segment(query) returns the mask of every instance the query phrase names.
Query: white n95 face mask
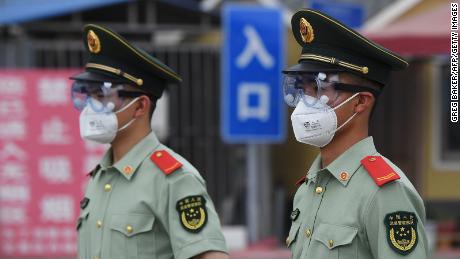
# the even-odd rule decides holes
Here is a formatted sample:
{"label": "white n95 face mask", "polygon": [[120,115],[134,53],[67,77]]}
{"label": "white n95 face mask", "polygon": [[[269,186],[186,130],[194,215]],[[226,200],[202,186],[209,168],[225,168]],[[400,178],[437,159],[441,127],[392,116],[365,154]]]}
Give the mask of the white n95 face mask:
{"label": "white n95 face mask", "polygon": [[[306,95],[304,96],[305,100],[303,101],[299,101],[291,116],[291,120],[294,133],[296,140],[300,142],[318,147],[323,147],[330,143],[336,131],[337,131],[348,123],[357,114],[355,113],[337,129],[337,117],[335,111],[337,109],[358,95],[360,93],[356,93],[337,106],[333,108],[327,105],[328,99],[326,96],[322,96],[319,101],[314,101],[317,98]],[[304,103],[314,103],[314,106],[309,106]]]}
{"label": "white n95 face mask", "polygon": [[[91,105],[87,105],[81,112],[79,121],[80,123],[80,134],[82,138],[104,144],[111,143],[116,136],[117,132],[122,130],[126,128],[134,122],[135,118],[134,118],[118,130],[118,120],[116,114],[125,110],[136,101],[139,99],[135,98],[127,105],[121,109],[116,112],[110,111],[114,108],[112,103],[108,104],[110,112],[95,112]],[[99,102],[96,100],[91,100],[94,102]]]}

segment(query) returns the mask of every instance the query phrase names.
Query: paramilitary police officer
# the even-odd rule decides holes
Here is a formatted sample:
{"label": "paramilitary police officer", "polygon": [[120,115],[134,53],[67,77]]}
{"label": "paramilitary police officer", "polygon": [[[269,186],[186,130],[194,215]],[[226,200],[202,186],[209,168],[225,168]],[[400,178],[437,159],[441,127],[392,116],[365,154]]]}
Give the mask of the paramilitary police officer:
{"label": "paramilitary police officer", "polygon": [[387,82],[391,70],[402,70],[409,64],[404,59],[367,39],[334,19],[314,10],[305,9],[297,12],[292,18],[292,29],[296,40],[303,48],[298,64],[284,70],[284,93],[287,104],[295,108],[291,116],[292,126],[296,139],[300,142],[320,148],[320,154],[313,163],[306,176],[298,182],[299,186],[295,196],[291,215],[292,225],[286,241],[292,252],[293,258],[323,259],[328,258],[350,259],[355,258],[377,259],[406,258],[422,259],[427,257],[427,240],[424,228],[425,212],[423,201],[409,180],[399,168],[376,151],[372,137],[368,136],[369,119],[377,97]]}
{"label": "paramilitary police officer", "polygon": [[78,258],[91,259],[146,258],[227,258],[225,241],[221,232],[219,220],[213,204],[205,188],[205,182],[195,168],[183,158],[167,147],[161,144],[151,129],[150,122],[156,103],[168,82],[180,82],[181,78],[171,69],[158,60],[132,45],[119,35],[109,29],[95,25],[86,25],[84,29],[84,44],[89,53],[89,58],[84,72],[70,78],[75,80],[72,86],[72,99],[75,107],[80,111],[80,133],[83,138],[101,143],[111,143],[111,147],[106,153],[99,165],[91,172],[85,196],[81,203],[81,212],[77,222],[78,240]]}

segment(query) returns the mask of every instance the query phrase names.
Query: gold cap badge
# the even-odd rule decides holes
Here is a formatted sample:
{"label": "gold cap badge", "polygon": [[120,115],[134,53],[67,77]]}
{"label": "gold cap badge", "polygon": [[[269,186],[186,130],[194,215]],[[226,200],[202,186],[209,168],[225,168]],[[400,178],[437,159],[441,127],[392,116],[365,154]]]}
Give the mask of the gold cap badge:
{"label": "gold cap badge", "polygon": [[312,42],[314,38],[314,34],[313,29],[311,25],[305,18],[301,18],[300,21],[300,32],[303,42],[308,43]]}
{"label": "gold cap badge", "polygon": [[100,52],[101,48],[100,40],[99,39],[95,32],[93,30],[89,30],[87,34],[87,41],[88,47],[90,52],[96,54]]}

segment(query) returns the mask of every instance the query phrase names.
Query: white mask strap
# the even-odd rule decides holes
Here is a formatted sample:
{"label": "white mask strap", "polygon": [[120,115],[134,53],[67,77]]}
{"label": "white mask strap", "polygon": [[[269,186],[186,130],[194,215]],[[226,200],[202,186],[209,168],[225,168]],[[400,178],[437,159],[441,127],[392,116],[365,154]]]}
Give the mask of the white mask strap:
{"label": "white mask strap", "polygon": [[[130,102],[124,107],[116,112],[114,113],[118,113],[124,111],[126,109],[136,101],[140,98],[138,97],[134,99]],[[123,130],[130,126],[136,119],[137,118],[134,118],[132,119],[127,123],[123,126],[117,130],[118,132]]]}
{"label": "white mask strap", "polygon": [[121,109],[115,112],[115,113],[119,113],[125,110],[130,106],[141,97],[137,97],[134,99],[125,106],[121,108]]}
{"label": "white mask strap", "polygon": [[127,123],[123,126],[117,130],[118,132],[123,130],[130,126],[136,119],[137,118],[134,118],[132,119]]}
{"label": "white mask strap", "polygon": [[360,92],[356,93],[350,97],[340,104],[333,108],[333,110],[335,110],[339,108],[343,105],[345,104],[355,97],[359,94],[359,93]]}
{"label": "white mask strap", "polygon": [[[333,132],[336,132],[346,125],[349,122],[358,114],[356,112],[348,119]],[[335,106],[334,110],[338,108],[359,94],[360,93],[357,93],[355,94],[346,100],[336,107]]]}
{"label": "white mask strap", "polygon": [[339,130],[343,127],[357,115],[357,113],[354,113],[350,118],[345,121],[342,125],[337,128],[334,132],[337,132]]}

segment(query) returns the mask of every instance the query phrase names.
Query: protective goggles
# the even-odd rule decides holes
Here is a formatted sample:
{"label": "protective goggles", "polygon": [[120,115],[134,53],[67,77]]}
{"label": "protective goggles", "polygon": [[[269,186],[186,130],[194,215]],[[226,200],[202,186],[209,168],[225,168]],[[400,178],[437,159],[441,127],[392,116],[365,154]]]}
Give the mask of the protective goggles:
{"label": "protective goggles", "polygon": [[72,85],[71,90],[71,96],[74,107],[81,112],[88,104],[96,112],[111,112],[120,109],[123,105],[127,98],[133,98],[148,94],[142,92],[138,92],[125,90],[123,84],[117,84],[109,82],[97,82],[80,80],[76,80]]}
{"label": "protective goggles", "polygon": [[[283,87],[284,99],[288,106],[292,107],[296,107],[299,101],[303,101],[307,106],[314,106],[319,101],[332,107],[342,91],[353,92],[353,93],[366,91],[372,93],[376,98],[380,92],[370,87],[343,83],[339,82],[339,78],[338,74],[314,73],[290,73],[288,74],[284,74]],[[305,98],[305,96],[315,97],[313,98]]]}

